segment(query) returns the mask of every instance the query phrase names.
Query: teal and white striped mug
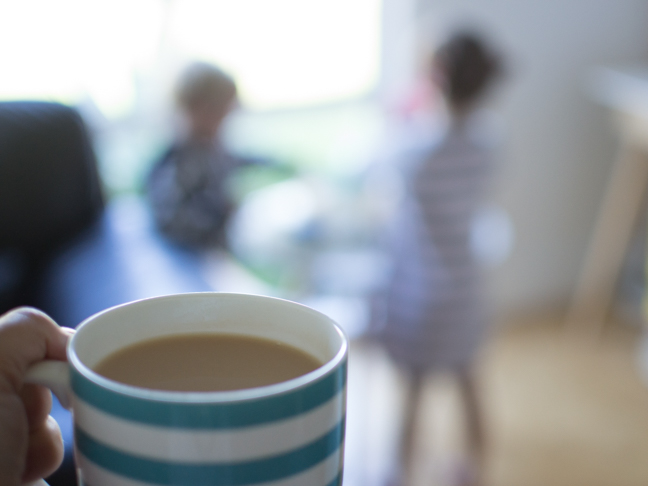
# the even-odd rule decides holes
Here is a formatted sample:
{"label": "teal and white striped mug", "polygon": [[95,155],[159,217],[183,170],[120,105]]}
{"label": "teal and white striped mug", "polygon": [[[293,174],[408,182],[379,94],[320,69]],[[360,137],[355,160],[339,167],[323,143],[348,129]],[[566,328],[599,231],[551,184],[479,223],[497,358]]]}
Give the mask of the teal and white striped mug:
{"label": "teal and white striped mug", "polygon": [[[303,305],[280,299],[253,295],[212,292],[164,296],[125,304],[101,312],[87,319],[79,326],[68,347],[68,363],[50,361],[37,364],[30,372],[30,381],[47,385],[73,413],[75,432],[75,455],[80,483],[84,486],[145,486],[149,485],[216,486],[251,485],[278,486],[336,486],[341,485],[346,401],[346,374],[348,343],[343,331],[328,317]],[[127,346],[146,340],[172,335],[204,332],[246,335],[280,341],[298,348],[325,363],[316,370],[291,380],[262,387],[222,392],[170,392],[129,386],[105,378],[93,371],[93,367],[105,357]]]}

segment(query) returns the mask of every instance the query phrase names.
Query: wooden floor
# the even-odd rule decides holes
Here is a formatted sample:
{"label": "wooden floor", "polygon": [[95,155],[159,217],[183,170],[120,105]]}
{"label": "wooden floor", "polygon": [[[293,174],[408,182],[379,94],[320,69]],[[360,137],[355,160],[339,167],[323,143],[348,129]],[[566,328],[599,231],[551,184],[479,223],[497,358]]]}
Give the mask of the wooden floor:
{"label": "wooden floor", "polygon": [[[628,326],[614,326],[607,329],[597,342],[565,334],[558,320],[538,319],[503,327],[484,349],[479,371],[490,442],[486,472],[486,486],[648,486],[648,387],[640,378],[636,364],[636,350],[639,332]],[[402,378],[380,350],[370,344],[358,341],[352,344],[350,356],[348,427],[344,486],[382,486],[392,461],[401,405]],[[450,486],[449,474],[463,458],[460,405],[452,376],[432,376],[427,384],[413,486]]]}

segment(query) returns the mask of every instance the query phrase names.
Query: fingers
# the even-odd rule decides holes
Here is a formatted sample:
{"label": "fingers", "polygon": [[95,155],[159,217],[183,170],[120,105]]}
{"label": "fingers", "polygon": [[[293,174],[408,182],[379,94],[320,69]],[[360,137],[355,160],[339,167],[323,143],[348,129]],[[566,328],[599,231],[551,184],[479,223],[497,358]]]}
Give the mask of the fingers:
{"label": "fingers", "polygon": [[27,418],[29,430],[30,432],[42,426],[48,417],[52,404],[52,397],[51,392],[47,388],[37,385],[29,384],[25,384],[20,392],[20,396],[23,402]]}
{"label": "fingers", "polygon": [[64,448],[59,427],[53,419],[48,415],[52,404],[52,398],[51,393],[48,389],[38,385],[26,384],[21,391],[20,396],[22,400],[28,423],[28,443],[25,458],[24,474],[23,481],[30,481],[46,476],[54,472],[62,460]]}
{"label": "fingers", "polygon": [[63,459],[63,444],[58,424],[48,415],[51,405],[51,396],[48,390],[34,385],[23,385],[24,376],[31,365],[44,359],[65,360],[67,343],[72,332],[64,330],[42,312],[31,308],[19,308],[0,316],[0,484],[17,485],[21,475],[24,481],[32,481],[48,475],[55,470]]}
{"label": "fingers", "polygon": [[25,456],[28,446],[28,426],[23,404],[19,397],[14,394],[0,394],[0,485],[8,485],[12,486],[20,484],[20,479],[25,469]]}
{"label": "fingers", "polygon": [[23,378],[29,366],[34,363],[46,359],[66,360],[66,346],[72,331],[61,328],[45,314],[35,309],[29,308],[19,308],[0,316],[0,392],[10,392],[17,393],[21,390]]}
{"label": "fingers", "polygon": [[26,482],[33,481],[48,476],[56,470],[63,460],[64,452],[64,446],[59,426],[53,418],[48,416],[46,420],[38,427],[30,431],[25,463],[25,472],[22,480]]}

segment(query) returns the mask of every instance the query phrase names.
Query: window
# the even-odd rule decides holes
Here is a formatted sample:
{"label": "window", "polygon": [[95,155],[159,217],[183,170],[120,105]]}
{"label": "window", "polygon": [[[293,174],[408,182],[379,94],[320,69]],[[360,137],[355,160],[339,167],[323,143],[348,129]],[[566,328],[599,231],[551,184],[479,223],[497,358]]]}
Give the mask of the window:
{"label": "window", "polygon": [[[98,153],[107,185],[116,192],[133,190],[152,156],[163,147],[169,132],[169,93],[179,69],[189,60],[200,59],[217,63],[236,77],[245,111],[229,130],[231,141],[239,150],[266,151],[295,163],[318,163],[322,147],[341,137],[339,130],[371,126],[371,107],[353,102],[370,95],[378,80],[380,53],[380,0],[56,0],[25,0],[18,2],[0,0],[0,64],[4,69],[0,82],[0,99],[49,99],[77,105],[95,126]],[[294,129],[305,136],[296,138]]]}

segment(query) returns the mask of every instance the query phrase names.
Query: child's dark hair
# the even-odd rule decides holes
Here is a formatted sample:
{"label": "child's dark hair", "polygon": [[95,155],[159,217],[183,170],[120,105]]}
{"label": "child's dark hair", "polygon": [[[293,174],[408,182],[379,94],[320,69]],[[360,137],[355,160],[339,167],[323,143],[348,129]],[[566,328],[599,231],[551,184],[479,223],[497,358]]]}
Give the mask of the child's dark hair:
{"label": "child's dark hair", "polygon": [[502,72],[502,66],[498,55],[491,51],[481,37],[474,33],[466,31],[462,31],[453,35],[438,49],[433,58],[433,69],[440,70],[443,78],[442,89],[451,107],[457,109],[469,106],[479,98],[491,84]]}

